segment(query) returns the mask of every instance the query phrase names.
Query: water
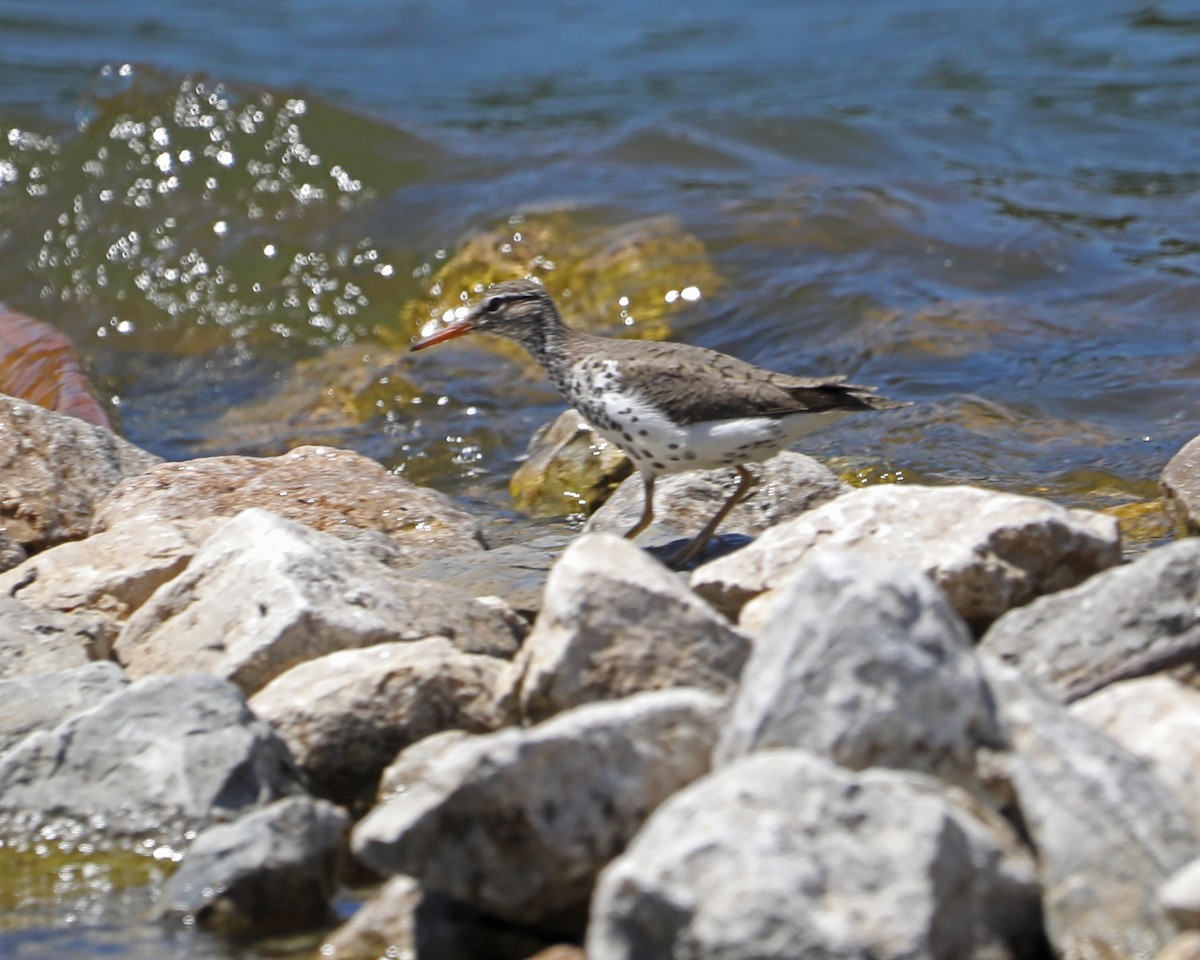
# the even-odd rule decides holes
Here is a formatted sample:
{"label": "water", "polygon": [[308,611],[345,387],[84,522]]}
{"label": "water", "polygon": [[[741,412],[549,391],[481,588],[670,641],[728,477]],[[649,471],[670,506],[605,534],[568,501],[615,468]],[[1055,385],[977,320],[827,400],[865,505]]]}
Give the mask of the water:
{"label": "water", "polygon": [[[845,372],[915,406],[885,416],[853,418],[803,445],[850,476],[975,483],[1118,512],[1134,550],[1170,535],[1155,498],[1161,465],[1198,430],[1200,11],[1185,3],[864,1],[854,4],[713,0],[663,4],[371,1],[0,0],[0,299],[74,336],[106,401],[132,441],[171,458],[226,452],[272,453],[306,440],[347,445],[496,513],[508,509],[506,483],[530,433],[562,404],[523,357],[463,341],[409,359],[401,350],[430,312],[421,297],[473,237],[495,233],[493,248],[544,228],[578,294],[616,277],[596,309],[601,330],[626,335],[663,335],[734,352],[752,361],[797,373]],[[620,256],[589,275],[587,259],[612,231],[663,216],[704,255],[680,257],[680,238],[644,267]],[[698,301],[664,298],[702,276]],[[616,306],[623,289],[634,299],[630,326]]]}

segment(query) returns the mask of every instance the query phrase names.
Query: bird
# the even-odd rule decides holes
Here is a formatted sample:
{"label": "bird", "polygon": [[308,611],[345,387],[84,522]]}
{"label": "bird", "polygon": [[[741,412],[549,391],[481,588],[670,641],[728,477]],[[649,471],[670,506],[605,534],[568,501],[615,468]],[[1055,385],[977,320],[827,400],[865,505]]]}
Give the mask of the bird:
{"label": "bird", "polygon": [[700,556],[722,522],[749,494],[758,478],[746,465],[768,459],[812,431],[859,411],[892,409],[909,404],[880,397],[876,388],[847,382],[844,376],[805,378],[764,369],[727,354],[700,346],[677,342],[654,342],[603,337],[574,330],[564,322],[550,294],[538,279],[507,280],[487,288],[462,318],[410,345],[414,352],[472,333],[494,334],[521,345],[541,366],[552,383],[598,434],[625,452],[643,480],[643,514],[624,537],[634,539],[653,522],[655,480],[661,475],[697,469],[735,468],[739,484],[700,532],[667,562],[674,569],[685,568]]}

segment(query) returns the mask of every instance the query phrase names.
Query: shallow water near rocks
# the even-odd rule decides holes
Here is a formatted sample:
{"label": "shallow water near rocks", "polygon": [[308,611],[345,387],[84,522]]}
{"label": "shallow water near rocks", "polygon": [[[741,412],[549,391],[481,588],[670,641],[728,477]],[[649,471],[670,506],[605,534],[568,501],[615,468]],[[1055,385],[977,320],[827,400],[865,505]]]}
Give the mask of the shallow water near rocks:
{"label": "shallow water near rocks", "polygon": [[[523,356],[465,340],[411,358],[402,351],[435,308],[418,308],[475,237],[501,258],[520,258],[550,217],[552,251],[578,244],[572,259],[540,264],[548,279],[581,293],[616,275],[590,320],[610,335],[666,337],[725,350],[766,366],[801,374],[844,372],[914,406],[847,420],[801,445],[859,482],[965,482],[1119,512],[1134,550],[1169,537],[1155,482],[1165,461],[1196,433],[1200,382],[1200,238],[1197,229],[1200,20],[1175,3],[874,1],[843,5],[707,0],[684,4],[441,4],[313,0],[287,4],[6,0],[0,4],[0,300],[73,336],[110,411],[133,442],[171,459],[228,452],[277,453],[301,441],[347,445],[487,511],[516,540],[525,521],[511,515],[506,485],[531,433],[562,409],[561,399]],[[156,955],[142,927],[48,921],[42,929],[0,917],[0,953],[22,958]],[[664,217],[674,226],[669,244],[621,246],[619,231]]]}

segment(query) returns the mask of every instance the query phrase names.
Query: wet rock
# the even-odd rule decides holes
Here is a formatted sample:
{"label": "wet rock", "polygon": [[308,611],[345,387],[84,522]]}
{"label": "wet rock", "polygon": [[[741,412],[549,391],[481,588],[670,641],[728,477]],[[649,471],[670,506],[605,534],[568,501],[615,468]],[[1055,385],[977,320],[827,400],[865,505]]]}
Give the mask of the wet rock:
{"label": "wet rock", "polygon": [[639,694],[618,702],[584,705],[530,729],[510,729],[453,743],[432,761],[423,757],[424,777],[368,814],[353,833],[355,855],[372,868],[385,874],[402,873],[416,877],[423,887],[439,891],[505,920],[571,936],[581,932],[587,903],[597,872],[622,850],[653,809],[674,792],[707,771],[722,702],[710,694],[688,689]]}
{"label": "wet rock", "polygon": [[1189,442],[1168,462],[1161,475],[1161,484],[1166,496],[1166,502],[1168,509],[1177,522],[1192,535],[1200,534],[1200,435]]}
{"label": "wet rock", "polygon": [[976,789],[976,752],[1001,745],[988,691],[982,680],[967,627],[938,588],[918,570],[848,552],[826,549],[815,554],[778,587],[772,617],[755,644],[715,757],[720,765],[759,749],[802,747],[856,771],[878,765],[921,771]]}
{"label": "wet rock", "polygon": [[[817,460],[802,454],[786,451],[752,468],[759,480],[747,499],[734,508],[718,532],[756,535],[850,490],[849,486]],[[659,520],[686,536],[692,536],[702,528],[734,491],[739,480],[733,470],[702,470],[664,476],[657,481],[655,493],[656,515]],[[609,500],[590,519],[586,529],[623,534],[639,520],[643,507],[643,484],[640,476],[633,476],[621,484]]]}
{"label": "wet rock", "polygon": [[0,574],[0,594],[16,597],[31,606],[68,612],[84,610],[103,615],[115,622],[124,620],[147,600],[154,590],[183,571],[203,539],[222,522],[213,518],[200,521],[122,524],[82,540],[61,544],[37,554],[18,567]]}
{"label": "wet rock", "polygon": [[499,729],[504,719],[496,704],[496,689],[506,662],[494,658],[464,653],[443,637],[404,643],[386,643],[362,649],[340,651],[293,667],[260,690],[250,701],[251,709],[261,718],[271,723],[287,744],[316,794],[349,806],[374,797],[380,774],[402,748],[437,732],[452,728],[477,733]]}
{"label": "wet rock", "polygon": [[255,506],[333,535],[355,537],[363,530],[379,530],[396,542],[408,563],[482,549],[477,523],[441,493],[417,486],[386,470],[378,463],[351,451],[309,446],[272,458],[225,456],[163,464],[119,486],[98,506],[93,529],[98,532],[128,521],[187,520],[212,516],[230,516]]}
{"label": "wet rock", "polygon": [[1185,929],[1200,929],[1200,859],[1195,859],[1177,870],[1160,888],[1158,892],[1159,903],[1164,911],[1178,927]]}
{"label": "wet rock", "polygon": [[37,608],[8,597],[0,596],[0,679],[67,669],[108,657],[112,628],[104,617],[87,614],[66,614]]}
{"label": "wet rock", "polygon": [[979,660],[997,705],[1002,734],[1012,753],[1008,772],[1020,819],[1036,850],[1043,893],[1043,905],[1048,936],[1057,956],[1118,956],[1151,955],[1166,945],[1174,930],[1153,893],[1171,874],[1200,853],[1200,847],[1183,810],[1147,764],[1109,738],[1071,716],[1064,707],[1036,689],[1015,670],[984,654]]}
{"label": "wet rock", "polygon": [[349,817],[342,809],[324,801],[291,796],[228,823],[208,827],[192,842],[179,869],[169,878],[156,905],[155,916],[238,934],[310,929],[328,922],[331,913],[330,904],[337,887],[337,870],[345,848]]}
{"label": "wet rock", "polygon": [[663,804],[625,852],[604,871],[596,888],[586,946],[588,960],[624,960],[686,956],[697,960],[777,957],[968,958],[1021,958],[1042,955],[1037,880],[1032,860],[1005,821],[959,792],[949,793],[932,777],[889,770],[850,771],[801,750],[765,751],[740,760],[690,786]]}
{"label": "wet rock", "polygon": [[486,957],[490,960],[527,960],[546,943],[545,939],[530,931],[495,919],[442,895],[425,891],[409,876],[392,877],[341,927],[327,938],[320,949],[320,956],[326,960],[378,960],[384,956],[411,957],[421,960],[464,960],[475,957]]}
{"label": "wet rock", "polygon": [[167,828],[170,824],[207,825],[301,790],[295,768],[284,744],[265,723],[253,717],[238,689],[215,677],[194,675],[150,678],[133,683],[54,728],[32,733],[0,758],[0,809],[66,815],[102,823],[104,833],[126,835]]}
{"label": "wet rock", "polygon": [[1080,698],[1112,682],[1161,671],[1186,663],[1200,663],[1200,540],[1190,539],[1152,550],[1132,563],[1101,574],[1070,590],[1043,598],[1003,616],[985,635],[980,646],[1067,701]]}
{"label": "wet rock", "polygon": [[565,546],[574,540],[573,536],[550,534],[525,543],[514,543],[479,553],[463,554],[425,562],[408,568],[407,576],[436,582],[476,597],[495,596],[523,615],[532,619],[541,608],[546,581],[550,570]]}
{"label": "wet rock", "polygon": [[619,483],[632,473],[632,464],[624,452],[594,432],[577,411],[568,408],[552,423],[536,432],[530,440],[527,457],[513,474],[509,487],[516,509],[537,516],[556,516],[582,512],[590,513],[611,496]]}
{"label": "wet rock", "polygon": [[639,691],[677,687],[696,687],[724,696],[732,692],[749,651],[749,641],[691,592],[681,580],[631,542],[608,534],[593,534],[577,540],[563,554],[550,573],[542,612],[512,665],[512,694],[523,718],[535,722],[582,703],[620,698]]}
{"label": "wet rock", "polygon": [[115,646],[115,655],[133,676],[201,670],[229,679],[250,694],[298,663],[342,649],[438,636],[449,636],[459,648],[472,652],[509,655],[515,651],[521,626],[515,615],[443,587],[409,579],[377,562],[371,555],[343,541],[262,510],[252,508],[227,521],[200,548],[185,572],[162,587],[130,617]]}
{"label": "wet rock", "polygon": [[77,713],[89,708],[126,685],[128,681],[120,667],[111,661],[99,661],[57,671],[0,680],[0,754],[14,746],[31,732],[52,728]]}
{"label": "wet rock", "polygon": [[1069,711],[1077,718],[1105,733],[1132,753],[1150,762],[1159,778],[1172,791],[1182,807],[1190,814],[1194,832],[1200,837],[1200,692],[1167,676],[1159,675],[1114,684],[1072,705]]}
{"label": "wet rock", "polygon": [[722,611],[735,616],[748,600],[777,586],[811,551],[828,546],[841,547],[924,570],[946,593],[954,607],[977,633],[1010,608],[1027,603],[1036,596],[1072,587],[1097,572],[1121,562],[1117,521],[1105,515],[1060,507],[1047,501],[967,487],[928,487],[889,485],[857,489],[769,530],[747,548],[698,568],[692,579],[693,588]]}
{"label": "wet rock", "polygon": [[123,479],[139,474],[162,460],[132,445],[107,429],[66,414],[55,413],[35,404],[0,395],[0,517],[8,537],[32,552],[68,540],[81,538],[87,534],[98,502]]}

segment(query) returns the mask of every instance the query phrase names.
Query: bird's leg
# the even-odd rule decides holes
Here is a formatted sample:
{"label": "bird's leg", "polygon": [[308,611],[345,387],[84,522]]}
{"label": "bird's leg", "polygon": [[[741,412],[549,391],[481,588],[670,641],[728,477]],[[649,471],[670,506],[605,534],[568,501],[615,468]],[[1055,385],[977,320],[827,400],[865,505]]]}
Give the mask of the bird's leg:
{"label": "bird's leg", "polygon": [[684,568],[700,555],[719,526],[733,509],[748,496],[749,492],[757,482],[757,478],[750,470],[739,464],[736,468],[740,478],[738,486],[732,494],[694,539],[669,561],[668,565],[674,568]]}
{"label": "bird's leg", "polygon": [[656,477],[652,474],[642,474],[644,486],[644,505],[643,512],[638,522],[624,535],[626,539],[634,539],[648,527],[654,518],[653,507],[653,495]]}

